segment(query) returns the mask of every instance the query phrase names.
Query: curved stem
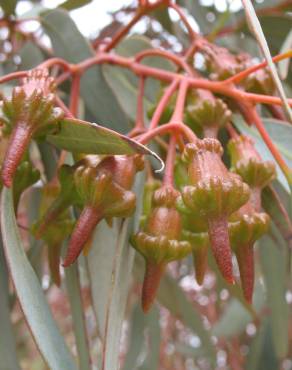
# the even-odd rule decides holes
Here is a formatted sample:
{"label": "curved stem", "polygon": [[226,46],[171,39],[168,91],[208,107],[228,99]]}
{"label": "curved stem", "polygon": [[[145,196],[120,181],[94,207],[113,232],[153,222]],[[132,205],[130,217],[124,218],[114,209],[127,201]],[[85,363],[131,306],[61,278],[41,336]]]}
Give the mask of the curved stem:
{"label": "curved stem", "polygon": [[14,72],[1,77],[0,80],[0,84],[5,83],[14,79],[17,79],[27,77],[28,71],[17,71],[19,72]]}
{"label": "curved stem", "polygon": [[193,72],[192,68],[188,65],[184,59],[176,55],[171,53],[164,50],[156,49],[147,49],[135,55],[135,61],[139,63],[144,58],[151,56],[159,56],[167,59],[171,61],[177,65],[179,67],[183,68],[188,75],[192,76]]}
{"label": "curved stem", "polygon": [[173,94],[177,88],[179,82],[178,80],[174,80],[165,91],[164,95],[162,97],[159,102],[151,120],[151,122],[149,126],[149,130],[151,130],[158,126],[159,122],[164,110],[170,99]]}

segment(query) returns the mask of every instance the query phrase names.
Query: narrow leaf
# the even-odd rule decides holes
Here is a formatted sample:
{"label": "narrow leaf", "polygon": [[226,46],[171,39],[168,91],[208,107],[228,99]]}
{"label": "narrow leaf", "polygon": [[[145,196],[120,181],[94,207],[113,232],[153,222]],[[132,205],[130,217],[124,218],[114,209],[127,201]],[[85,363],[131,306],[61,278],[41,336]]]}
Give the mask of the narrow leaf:
{"label": "narrow leaf", "polygon": [[84,320],[84,316],[80,286],[79,276],[78,269],[78,263],[76,263],[71,266],[65,269],[66,283],[67,291],[70,303],[71,309],[72,319],[76,342],[76,345],[79,358],[79,368],[82,370],[91,370],[90,361],[90,357],[87,338],[86,333],[86,329]]}
{"label": "narrow leaf", "polygon": [[103,353],[102,370],[117,370],[119,367],[119,350],[121,330],[125,311],[134,258],[134,249],[130,246],[128,241],[131,233],[137,228],[140,213],[141,201],[140,197],[142,193],[144,180],[144,176],[140,174],[137,178],[134,189],[138,199],[137,206],[136,215],[130,219],[115,220],[111,229],[105,222],[101,222],[97,227],[93,240],[91,249],[88,256],[88,267],[91,284],[91,290],[93,301],[93,305],[97,320],[99,332],[101,338],[103,342]]}
{"label": "narrow leaf", "polygon": [[17,360],[16,346],[12,323],[11,324],[9,301],[8,278],[8,272],[6,266],[2,243],[0,241],[0,331],[3,335],[0,335],[0,356],[1,360],[0,369],[15,370],[21,370]]}
{"label": "narrow leaf", "polygon": [[14,214],[12,193],[11,189],[4,188],[2,192],[1,207],[1,225],[4,248],[11,275],[19,301],[28,324],[41,353],[52,370],[75,370],[77,369],[73,359],[53,318],[45,297],[38,280],[31,266],[28,261],[22,245]]}
{"label": "narrow leaf", "polygon": [[[125,115],[121,109],[114,95],[108,86],[102,74],[100,66],[94,66],[87,71],[81,78],[81,95],[84,100],[87,107],[97,121],[110,128],[124,132],[128,131],[129,127],[128,122]],[[82,35],[68,13],[63,9],[55,9],[45,13],[41,18],[41,22],[44,29],[51,40],[55,55],[64,59],[72,63],[78,63],[95,55],[94,51]]]}
{"label": "narrow leaf", "polygon": [[59,129],[54,133],[47,136],[48,141],[59,148],[79,153],[98,154],[133,154],[137,153],[146,154],[153,154],[148,148],[125,136],[119,134],[111,130],[93,123],[88,122],[75,119],[64,119],[59,124]]}
{"label": "narrow leaf", "polygon": [[287,354],[289,341],[288,336],[288,316],[289,318],[288,306],[285,298],[286,290],[285,288],[286,284],[285,267],[285,258],[283,253],[279,249],[273,240],[269,237],[265,236],[260,241],[260,255],[267,292],[267,300],[269,308],[271,312],[271,321],[272,335],[275,351],[278,358],[284,358]]}

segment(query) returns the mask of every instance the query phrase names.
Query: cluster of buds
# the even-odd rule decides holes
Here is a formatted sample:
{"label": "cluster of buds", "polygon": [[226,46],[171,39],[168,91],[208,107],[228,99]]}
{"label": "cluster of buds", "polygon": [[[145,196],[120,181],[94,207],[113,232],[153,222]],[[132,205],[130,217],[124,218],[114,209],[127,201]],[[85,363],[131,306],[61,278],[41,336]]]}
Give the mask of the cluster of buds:
{"label": "cluster of buds", "polygon": [[50,126],[60,120],[63,114],[60,109],[54,107],[55,94],[54,96],[55,85],[53,78],[49,77],[47,69],[34,69],[28,73],[28,77],[24,78],[22,86],[18,86],[14,88],[10,99],[3,98],[1,123],[4,125],[4,132],[10,135],[8,146],[4,159],[1,173],[3,184],[9,188],[12,184],[12,180],[17,168],[20,163],[23,156],[29,145],[31,138],[43,135]]}
{"label": "cluster of buds", "polygon": [[266,186],[275,178],[276,174],[274,163],[269,161],[263,161],[255,148],[251,139],[242,135],[230,141],[228,147],[231,158],[232,170],[241,176],[250,187],[251,195],[248,202],[231,216],[229,226],[229,231],[231,243],[238,262],[242,287],[244,295],[247,301],[251,303],[254,283],[254,244],[263,234],[267,232],[269,224],[269,216],[265,213],[261,211],[261,191]]}
{"label": "cluster of buds", "polygon": [[240,176],[229,172],[221,160],[223,149],[219,141],[215,139],[207,138],[187,145],[183,154],[183,158],[188,167],[188,175],[189,185],[182,187],[182,200],[186,207],[192,212],[194,216],[202,219],[205,223],[213,253],[219,268],[227,281],[233,284],[233,278],[231,252],[228,230],[228,217],[246,203],[250,194],[248,186],[241,180]]}
{"label": "cluster of buds", "polygon": [[134,248],[144,256],[146,263],[146,268],[142,291],[142,305],[144,312],[148,311],[154,301],[159,284],[167,264],[172,261],[182,259],[191,252],[191,246],[188,241],[182,240],[182,222],[180,213],[176,210],[176,201],[180,193],[171,186],[164,186],[154,192],[152,202],[153,208],[145,221],[143,229],[132,236],[131,241]]}
{"label": "cluster of buds", "polygon": [[73,263],[90,240],[93,232],[98,223],[104,218],[110,224],[113,217],[128,217],[132,215],[135,209],[136,197],[131,190],[134,180],[136,172],[142,170],[144,163],[143,158],[139,155],[128,156],[122,155],[117,155],[113,156],[108,156],[99,161],[99,160],[86,157],[71,167],[66,165],[61,168],[60,173],[61,190],[59,195],[51,206],[41,222],[37,233],[38,237],[42,237],[44,231],[53,221],[57,216],[61,214],[72,204],[83,209],[73,230],[69,243],[67,254],[64,261],[63,266],[67,267]]}

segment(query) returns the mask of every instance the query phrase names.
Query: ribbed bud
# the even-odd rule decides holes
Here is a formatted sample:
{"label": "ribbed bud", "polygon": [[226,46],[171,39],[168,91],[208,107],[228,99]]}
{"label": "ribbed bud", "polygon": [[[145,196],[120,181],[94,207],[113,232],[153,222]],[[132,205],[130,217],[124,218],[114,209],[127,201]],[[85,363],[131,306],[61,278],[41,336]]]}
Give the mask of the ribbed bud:
{"label": "ribbed bud", "polygon": [[176,260],[183,258],[192,251],[189,241],[181,241],[181,230],[182,232],[181,216],[175,207],[176,199],[179,194],[176,190],[171,187],[166,186],[155,191],[153,198],[154,208],[146,220],[144,229],[132,236],[131,241],[134,248],[143,255],[146,261],[146,268],[143,286],[142,301],[143,310],[147,311],[153,302],[160,282],[161,277],[167,263]]}
{"label": "ribbed bud", "polygon": [[241,181],[240,177],[233,174],[228,171],[221,160],[222,150],[221,144],[215,139],[204,139],[192,144],[187,145],[183,155],[184,159],[188,164],[189,185],[182,188],[182,199],[187,207],[206,221],[212,249],[217,263],[223,275],[228,282],[233,282],[231,252],[228,233],[228,216],[241,207],[249,198],[250,194],[248,186]]}

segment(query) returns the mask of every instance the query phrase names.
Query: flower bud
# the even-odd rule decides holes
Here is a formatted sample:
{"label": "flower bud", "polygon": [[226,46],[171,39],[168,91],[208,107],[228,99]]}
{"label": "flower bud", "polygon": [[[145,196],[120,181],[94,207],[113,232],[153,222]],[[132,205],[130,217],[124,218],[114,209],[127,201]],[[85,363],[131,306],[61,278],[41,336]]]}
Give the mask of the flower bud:
{"label": "flower bud", "polygon": [[29,72],[28,77],[24,79],[22,87],[15,87],[13,90],[11,100],[4,98],[2,111],[4,116],[2,120],[7,126],[8,131],[12,131],[4,160],[1,174],[4,185],[10,187],[12,183],[12,179],[25,151],[28,147],[29,143],[33,136],[40,134],[49,126],[55,123],[61,118],[63,114],[60,109],[54,107],[54,81],[48,74],[47,69],[35,69]]}
{"label": "flower bud", "polygon": [[97,224],[104,218],[109,222],[114,217],[128,217],[132,215],[135,210],[136,196],[130,189],[133,184],[136,172],[140,171],[143,166],[143,161],[140,155],[129,156],[121,155],[105,157],[96,167],[88,167],[86,164],[78,166],[74,173],[74,181],[77,193],[84,205],[83,211],[80,215],[73,232],[70,240],[66,257],[63,265],[66,267],[73,263],[79,255],[87,241],[91,238],[93,232]]}
{"label": "flower bud", "polygon": [[218,134],[219,129],[225,125],[229,121],[231,117],[231,112],[228,108],[226,104],[220,99],[214,97],[212,93],[206,90],[196,89],[196,95],[193,94],[188,101],[186,117],[186,121],[189,126],[196,132],[204,137],[209,137],[216,138]]}
{"label": "flower bud", "polygon": [[185,204],[188,208],[203,218],[208,226],[208,230],[211,246],[217,263],[223,275],[228,282],[233,283],[231,252],[228,233],[228,216],[241,207],[248,199],[250,194],[248,186],[241,181],[240,177],[229,172],[224,165],[220,158],[223,150],[218,140],[214,139],[199,140],[193,144],[188,144],[183,155],[184,159],[188,164],[188,173],[190,185],[184,187],[182,191],[182,197]]}
{"label": "flower bud", "polygon": [[236,256],[239,268],[241,283],[246,300],[250,303],[252,302],[253,289],[254,285],[254,252],[253,248],[254,242],[267,232],[269,225],[269,216],[265,213],[256,213],[254,210],[250,201],[249,203],[240,209],[233,218],[237,219],[230,222],[229,225],[229,232],[231,244]]}
{"label": "flower bud", "polygon": [[155,191],[153,198],[153,205],[154,207],[145,224],[144,230],[138,232],[132,236],[131,241],[134,248],[144,256],[146,263],[146,267],[142,291],[142,306],[145,313],[149,310],[155,298],[159,285],[162,276],[166,266],[169,262],[183,258],[192,251],[189,242],[181,240],[181,234],[182,228],[181,221],[181,217],[175,206],[176,200],[179,194],[175,189],[169,186],[165,186],[160,189]]}

